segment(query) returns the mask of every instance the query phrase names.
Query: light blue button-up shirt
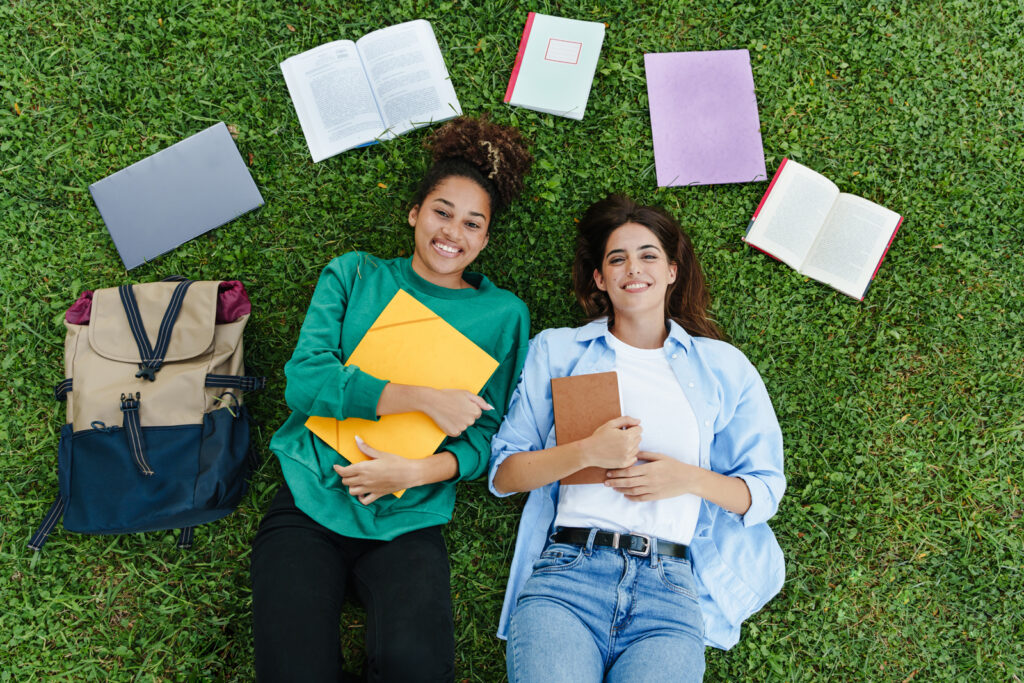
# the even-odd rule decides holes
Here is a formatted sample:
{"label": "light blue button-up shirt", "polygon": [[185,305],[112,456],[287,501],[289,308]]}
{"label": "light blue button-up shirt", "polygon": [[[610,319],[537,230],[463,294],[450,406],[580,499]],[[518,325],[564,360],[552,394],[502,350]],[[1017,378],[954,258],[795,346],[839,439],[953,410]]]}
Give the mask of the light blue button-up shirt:
{"label": "light blue button-up shirt", "polygon": [[[781,549],[766,522],[774,515],[785,488],[781,432],[769,396],[757,371],[740,350],[722,341],[692,336],[672,321],[663,349],[673,371],[696,416],[699,430],[699,466],[743,479],[750,490],[751,506],[742,517],[703,500],[690,551],[704,624],[706,644],[727,650],[738,642],[741,622],[759,609],[782,588],[785,570]],[[555,440],[550,385],[551,378],[615,370],[615,353],[607,341],[607,322],[602,319],[576,329],[565,328],[544,330],[531,341],[523,372],[502,426],[493,438],[488,480],[491,492],[500,496],[493,483],[496,470],[510,454],[553,447]],[[506,638],[508,617],[553,529],[559,486],[556,482],[530,492],[522,515],[498,632],[499,638]]]}

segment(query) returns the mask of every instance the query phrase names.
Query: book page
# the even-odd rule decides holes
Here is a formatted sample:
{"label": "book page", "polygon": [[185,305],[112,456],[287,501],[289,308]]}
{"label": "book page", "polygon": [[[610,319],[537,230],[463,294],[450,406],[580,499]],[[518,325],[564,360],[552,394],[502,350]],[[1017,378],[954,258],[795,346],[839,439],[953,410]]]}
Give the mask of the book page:
{"label": "book page", "polygon": [[280,64],[314,163],[356,146],[373,141],[383,130],[384,126],[353,41],[344,40],[328,43],[290,58]]}
{"label": "book page", "polygon": [[839,196],[801,272],[806,275],[830,285],[842,292],[858,299],[862,297],[881,259],[898,224],[900,216],[892,211],[860,197],[844,193]]}
{"label": "book page", "polygon": [[430,23],[421,19],[374,31],[358,40],[357,46],[388,132],[384,137],[393,137],[418,127],[457,116],[462,112]]}
{"label": "book page", "polygon": [[825,222],[839,192],[836,185],[820,174],[788,159],[744,241],[765,251],[794,268],[799,270],[812,246],[819,231]]}

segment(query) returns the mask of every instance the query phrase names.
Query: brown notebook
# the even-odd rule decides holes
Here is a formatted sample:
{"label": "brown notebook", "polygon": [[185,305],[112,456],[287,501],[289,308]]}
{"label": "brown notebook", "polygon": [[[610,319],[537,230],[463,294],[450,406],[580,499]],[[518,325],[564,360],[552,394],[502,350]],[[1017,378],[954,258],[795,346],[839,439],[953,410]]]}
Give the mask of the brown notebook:
{"label": "brown notebook", "polygon": [[[590,436],[603,423],[622,415],[616,371],[551,379],[551,384],[556,440],[559,446]],[[561,480],[562,485],[602,483],[606,477],[606,469],[598,467],[589,467],[578,471]]]}

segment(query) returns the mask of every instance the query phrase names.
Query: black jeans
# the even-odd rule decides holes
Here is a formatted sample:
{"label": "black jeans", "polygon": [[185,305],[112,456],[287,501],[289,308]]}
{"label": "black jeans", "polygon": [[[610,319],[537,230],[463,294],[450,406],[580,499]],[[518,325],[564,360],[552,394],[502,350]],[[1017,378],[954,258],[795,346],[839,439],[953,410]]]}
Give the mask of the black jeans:
{"label": "black jeans", "polygon": [[430,527],[405,534],[387,542],[346,537],[327,529],[296,508],[290,491],[285,483],[276,495],[255,537],[251,562],[253,597],[256,672],[258,681],[344,681],[339,620],[347,589],[352,589],[366,608],[367,678],[371,681],[452,681],[454,677],[454,640],[448,555],[440,527]]}

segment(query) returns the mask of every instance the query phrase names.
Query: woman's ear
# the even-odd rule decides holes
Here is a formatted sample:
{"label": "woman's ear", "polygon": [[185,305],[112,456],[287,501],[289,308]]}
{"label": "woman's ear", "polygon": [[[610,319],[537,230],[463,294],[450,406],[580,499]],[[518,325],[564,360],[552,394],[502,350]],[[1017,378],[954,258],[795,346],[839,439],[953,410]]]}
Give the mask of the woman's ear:
{"label": "woman's ear", "polygon": [[669,265],[668,284],[674,284],[677,277],[678,265],[674,263]]}
{"label": "woman's ear", "polygon": [[410,209],[408,216],[408,222],[411,227],[415,227],[418,216],[419,208],[421,207],[417,204]]}
{"label": "woman's ear", "polygon": [[603,276],[599,269],[595,268],[593,274],[594,281],[599,290],[603,291],[607,291],[606,288]]}

